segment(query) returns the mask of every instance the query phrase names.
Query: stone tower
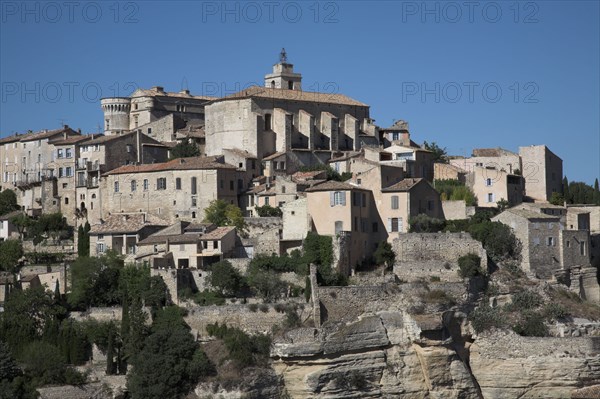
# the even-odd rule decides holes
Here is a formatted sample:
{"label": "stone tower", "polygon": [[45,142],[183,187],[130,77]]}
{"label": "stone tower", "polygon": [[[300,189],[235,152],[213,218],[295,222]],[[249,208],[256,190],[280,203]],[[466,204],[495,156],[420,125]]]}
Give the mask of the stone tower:
{"label": "stone tower", "polygon": [[105,98],[101,99],[101,104],[104,114],[104,133],[108,135],[122,133],[120,132],[128,131],[130,127],[130,119],[131,99],[127,97],[114,97],[110,98]]}
{"label": "stone tower", "polygon": [[287,62],[287,54],[284,48],[281,50],[279,63],[273,65],[273,73],[265,75],[265,87],[272,88],[276,88],[294,90],[301,90],[301,74],[295,73],[293,71],[293,65]]}

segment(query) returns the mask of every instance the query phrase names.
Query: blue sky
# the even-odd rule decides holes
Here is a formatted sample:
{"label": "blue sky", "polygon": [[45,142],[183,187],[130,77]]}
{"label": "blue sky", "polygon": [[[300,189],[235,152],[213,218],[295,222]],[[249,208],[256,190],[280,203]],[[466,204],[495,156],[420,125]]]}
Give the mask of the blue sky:
{"label": "blue sky", "polygon": [[164,86],[169,92],[188,88],[193,94],[224,95],[262,79],[276,61],[281,47],[285,47],[296,70],[303,74],[303,89],[340,92],[369,104],[372,116],[380,126],[390,126],[396,118],[408,120],[414,141],[435,141],[453,154],[468,156],[473,148],[501,146],[513,151],[524,145],[545,144],[564,160],[564,173],[570,179],[592,183],[600,174],[600,10],[598,1],[469,2],[373,1],[223,2],[219,1],[45,2],[1,1],[0,6],[0,134],[59,127],[62,121],[85,132],[97,131],[103,120],[98,98],[130,94],[134,87]]}

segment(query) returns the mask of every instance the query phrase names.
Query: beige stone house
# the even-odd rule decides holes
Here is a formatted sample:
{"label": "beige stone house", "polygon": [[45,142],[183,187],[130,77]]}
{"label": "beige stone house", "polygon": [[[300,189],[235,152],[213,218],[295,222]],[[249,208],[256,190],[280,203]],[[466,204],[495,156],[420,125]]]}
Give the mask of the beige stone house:
{"label": "beige stone house", "polygon": [[[385,165],[395,165],[403,168],[406,177],[419,178],[423,178],[431,182],[433,181],[434,175],[434,169],[433,154],[432,152],[419,147],[396,145],[384,148],[381,159],[381,163]],[[387,154],[391,154],[392,157],[386,156]]]}
{"label": "beige stone house", "polygon": [[10,212],[4,215],[0,216],[0,241],[11,239],[18,239],[20,235],[16,227],[11,223],[11,219],[16,216],[18,216],[22,212],[17,210],[17,211]]}
{"label": "beige stone house", "polygon": [[477,205],[481,207],[497,207],[497,202],[503,199],[508,201],[510,207],[520,204],[523,200],[524,183],[522,176],[507,173],[504,169],[497,169],[490,167],[485,167],[475,166],[472,170],[466,177],[466,184],[473,192],[478,200]]}
{"label": "beige stone house", "polygon": [[204,219],[204,210],[214,200],[219,199],[232,204],[238,205],[238,173],[235,166],[224,163],[221,158],[211,157],[194,157],[177,159],[166,162],[147,165],[128,165],[112,170],[104,175],[105,193],[102,199],[104,212],[147,212],[173,223],[178,220],[199,221]]}
{"label": "beige stone house", "polygon": [[490,168],[505,172],[508,174],[513,174],[518,171],[522,171],[520,155],[510,151],[499,147],[495,148],[487,148],[473,149],[471,157],[455,157],[450,159],[450,164],[468,172],[472,172],[476,167]]}
{"label": "beige stone house", "polygon": [[311,187],[306,190],[307,198],[307,207],[311,223],[312,230],[321,235],[333,236],[334,246],[338,248],[338,253],[343,254],[346,258],[338,258],[337,265],[340,272],[350,274],[358,264],[372,254],[380,240],[385,236],[385,228],[373,203],[373,196],[371,191],[345,182],[328,181]]}
{"label": "beige stone house", "polygon": [[433,188],[429,182],[421,178],[406,178],[381,190],[381,204],[378,206],[381,218],[384,222],[388,241],[392,242],[399,234],[408,232],[410,227],[409,223],[412,218],[420,214],[425,214],[431,217],[438,218],[443,218],[443,212],[439,193]]}
{"label": "beige stone house", "polygon": [[153,233],[167,226],[167,222],[152,215],[142,212],[140,213],[119,213],[111,214],[102,219],[100,223],[92,225],[89,233],[90,237],[90,256],[100,256],[109,250],[113,250],[125,257],[126,262],[134,262],[138,249],[138,243]]}
{"label": "beige stone house", "polygon": [[544,145],[534,145],[525,147],[519,147],[519,154],[521,158],[522,170],[522,174],[525,179],[525,195],[533,200],[545,202],[549,201],[554,192],[562,193],[563,163],[561,158],[556,155]]}
{"label": "beige stone house", "polygon": [[467,171],[455,165],[448,163],[441,163],[437,162],[433,164],[434,172],[434,180],[457,180],[460,182],[465,183],[466,181]]}

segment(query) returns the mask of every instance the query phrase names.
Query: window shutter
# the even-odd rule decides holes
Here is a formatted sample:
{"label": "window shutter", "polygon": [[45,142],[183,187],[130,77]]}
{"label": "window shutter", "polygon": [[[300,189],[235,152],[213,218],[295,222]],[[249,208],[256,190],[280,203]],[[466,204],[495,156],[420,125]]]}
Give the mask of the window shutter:
{"label": "window shutter", "polygon": [[388,232],[392,232],[392,219],[390,218],[388,218],[388,224],[387,228]]}
{"label": "window shutter", "polygon": [[346,193],[347,192],[343,191],[341,193],[341,202],[342,206],[346,206]]}
{"label": "window shutter", "polygon": [[330,206],[333,207],[334,205],[334,195],[335,195],[333,191],[331,191],[330,194]]}

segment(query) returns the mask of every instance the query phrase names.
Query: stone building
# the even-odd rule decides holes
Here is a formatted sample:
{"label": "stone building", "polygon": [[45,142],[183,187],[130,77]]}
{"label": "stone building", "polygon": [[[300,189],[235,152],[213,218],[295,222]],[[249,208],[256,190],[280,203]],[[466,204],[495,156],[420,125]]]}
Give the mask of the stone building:
{"label": "stone building", "polygon": [[520,204],[523,200],[523,193],[524,185],[522,176],[518,175],[510,174],[503,169],[497,169],[490,167],[475,166],[466,176],[466,184],[473,192],[478,200],[478,206],[483,207],[497,207],[497,202],[503,199],[509,202],[509,206],[514,206]]}
{"label": "stone building", "polygon": [[508,174],[513,174],[518,171],[522,171],[521,159],[519,155],[508,150],[499,147],[497,148],[489,148],[473,149],[472,156],[467,158],[461,157],[450,158],[450,164],[468,172],[472,171],[477,167],[490,168],[505,172]]}
{"label": "stone building", "polygon": [[278,152],[286,158],[282,160],[288,167],[288,173],[296,171],[301,166],[323,163],[336,151],[353,150],[360,148],[363,142],[378,143],[377,130],[369,116],[369,106],[344,95],[301,91],[301,75],[292,72],[292,66],[287,61],[274,65],[274,73],[265,76],[265,87],[252,86],[232,95],[212,101],[206,105],[206,154],[211,155],[219,155],[222,148],[234,147],[256,155],[259,161]]}
{"label": "stone building", "polygon": [[563,163],[561,158],[556,155],[544,145],[533,145],[525,147],[519,147],[519,154],[521,158],[522,170],[522,174],[525,179],[525,195],[531,199],[545,202],[549,201],[553,192],[562,193]]}
{"label": "stone building", "polygon": [[467,171],[455,165],[448,163],[441,163],[437,162],[433,164],[434,170],[434,180],[457,180],[460,182],[465,183],[466,181]]}
{"label": "stone building", "polygon": [[167,162],[144,165],[128,165],[113,170],[105,174],[103,196],[103,213],[134,212],[147,212],[173,223],[178,220],[199,221],[204,219],[204,209],[214,200],[219,199],[238,206],[238,173],[235,166],[224,163],[221,158],[209,157],[177,158]]}
{"label": "stone building", "polygon": [[311,187],[306,190],[307,196],[308,212],[311,222],[312,230],[321,235],[332,236],[338,253],[343,254],[346,258],[338,258],[337,267],[339,272],[349,275],[355,268],[359,264],[373,253],[385,232],[384,225],[379,216],[373,201],[372,191],[344,182],[328,181]]}
{"label": "stone building", "polygon": [[110,250],[114,250],[119,254],[124,256],[126,262],[134,262],[138,247],[138,243],[153,233],[167,226],[167,222],[144,212],[138,213],[117,213],[108,215],[97,224],[92,225],[89,233],[90,237],[90,256],[99,256]]}
{"label": "stone building", "polygon": [[0,216],[0,241],[4,241],[10,239],[19,239],[19,233],[15,225],[11,224],[11,219],[16,216],[18,216],[22,212],[17,210],[17,211],[10,212],[4,215]]}
{"label": "stone building", "polygon": [[387,239],[390,243],[401,234],[409,231],[409,223],[410,219],[420,214],[424,214],[434,218],[443,218],[443,212],[439,193],[425,179],[419,178],[406,178],[381,190],[381,202],[378,206],[381,218],[385,224],[385,229],[388,235]]}
{"label": "stone building", "polygon": [[406,177],[419,178],[424,178],[432,183],[434,176],[434,170],[433,153],[417,146],[393,145],[385,148],[380,154],[380,160],[382,164],[386,164],[399,166],[404,169]]}
{"label": "stone building", "polygon": [[[527,205],[508,209],[491,219],[510,226],[522,245],[521,256],[521,268],[529,275],[548,280],[555,279],[571,288],[583,298],[600,303],[600,288],[596,277],[597,269],[590,264],[590,231],[585,229],[566,229],[564,225],[565,216],[563,212],[555,212],[555,209],[545,209],[540,206],[537,212]],[[583,221],[586,217],[579,219],[584,227],[588,221]]]}
{"label": "stone building", "polygon": [[144,126],[144,133],[148,133],[149,124],[171,114],[175,114],[180,120],[199,123],[204,121],[204,105],[215,97],[191,95],[188,89],[177,92],[166,92],[163,87],[156,86],[149,89],[137,89],[128,97],[114,97],[101,99],[101,106],[104,113],[104,133],[109,135],[132,131]]}

